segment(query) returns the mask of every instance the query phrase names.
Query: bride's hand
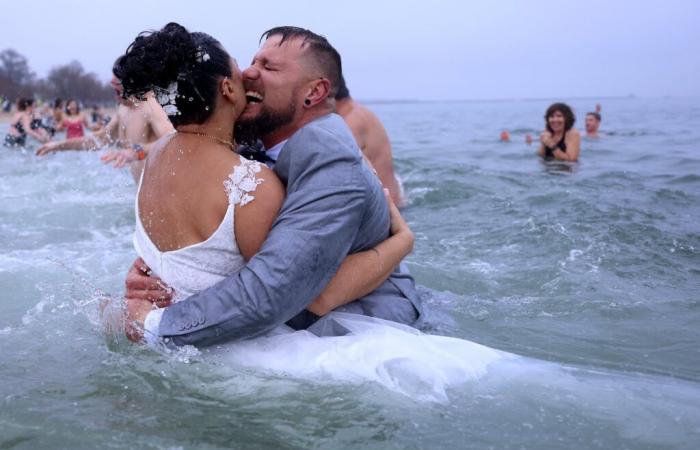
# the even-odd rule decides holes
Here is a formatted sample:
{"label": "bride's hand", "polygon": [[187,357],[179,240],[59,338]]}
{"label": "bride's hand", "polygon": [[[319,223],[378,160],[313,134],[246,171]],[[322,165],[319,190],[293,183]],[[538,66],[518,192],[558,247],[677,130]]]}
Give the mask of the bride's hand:
{"label": "bride's hand", "polygon": [[149,301],[160,308],[170,306],[174,291],[159,278],[150,276],[151,270],[141,258],[137,258],[127,274],[126,281],[126,292],[125,297],[129,299],[136,299]]}
{"label": "bride's hand", "polygon": [[412,232],[392,200],[389,191],[384,188],[384,192],[390,213],[391,227],[391,236],[370,249],[350,255],[342,263],[335,275],[321,293],[307,308],[311,313],[321,316],[338,307],[365,296],[377,288],[386,281],[394,270],[413,249],[414,237]]}

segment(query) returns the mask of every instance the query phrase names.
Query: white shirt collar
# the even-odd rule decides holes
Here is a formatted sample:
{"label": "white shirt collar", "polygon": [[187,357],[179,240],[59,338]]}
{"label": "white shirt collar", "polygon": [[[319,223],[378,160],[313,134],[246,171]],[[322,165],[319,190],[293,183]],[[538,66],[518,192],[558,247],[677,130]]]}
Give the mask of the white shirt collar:
{"label": "white shirt collar", "polygon": [[[279,156],[279,154],[286,143],[288,139],[286,139],[275,145],[269,149],[266,149],[266,152],[267,156],[274,160],[276,162]],[[274,166],[274,163],[267,164],[271,167]]]}

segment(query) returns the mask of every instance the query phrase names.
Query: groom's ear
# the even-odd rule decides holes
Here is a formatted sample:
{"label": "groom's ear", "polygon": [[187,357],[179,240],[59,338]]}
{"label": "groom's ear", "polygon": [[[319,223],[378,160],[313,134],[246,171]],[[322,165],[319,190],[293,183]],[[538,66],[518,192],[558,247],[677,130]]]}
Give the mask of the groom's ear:
{"label": "groom's ear", "polygon": [[331,82],[326,78],[319,78],[312,81],[306,94],[304,100],[304,107],[309,108],[326,101],[330,94],[331,88]]}

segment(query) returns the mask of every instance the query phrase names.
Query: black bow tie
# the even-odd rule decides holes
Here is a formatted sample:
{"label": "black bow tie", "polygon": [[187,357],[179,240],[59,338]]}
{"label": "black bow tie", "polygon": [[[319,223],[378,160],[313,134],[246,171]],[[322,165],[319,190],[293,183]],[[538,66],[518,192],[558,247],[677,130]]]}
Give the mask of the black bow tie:
{"label": "black bow tie", "polygon": [[257,161],[262,163],[266,163],[271,162],[275,164],[276,160],[267,155],[266,151],[260,141],[259,141],[254,144],[244,147],[238,150],[239,155],[247,159]]}

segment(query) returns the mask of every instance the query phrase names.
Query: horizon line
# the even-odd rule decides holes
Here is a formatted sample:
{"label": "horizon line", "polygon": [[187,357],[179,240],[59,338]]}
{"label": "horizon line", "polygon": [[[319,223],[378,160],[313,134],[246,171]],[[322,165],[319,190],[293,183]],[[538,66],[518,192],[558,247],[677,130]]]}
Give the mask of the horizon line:
{"label": "horizon line", "polygon": [[633,94],[627,95],[587,96],[578,96],[566,97],[562,96],[554,97],[512,97],[490,98],[473,98],[451,99],[438,99],[434,100],[412,99],[401,98],[389,99],[373,98],[356,100],[362,103],[374,104],[389,103],[455,103],[478,102],[497,102],[520,101],[526,102],[535,101],[553,101],[565,99],[566,100],[610,100],[633,99],[673,99],[682,98],[693,99],[700,98],[700,95],[670,95],[648,96],[641,96]]}

